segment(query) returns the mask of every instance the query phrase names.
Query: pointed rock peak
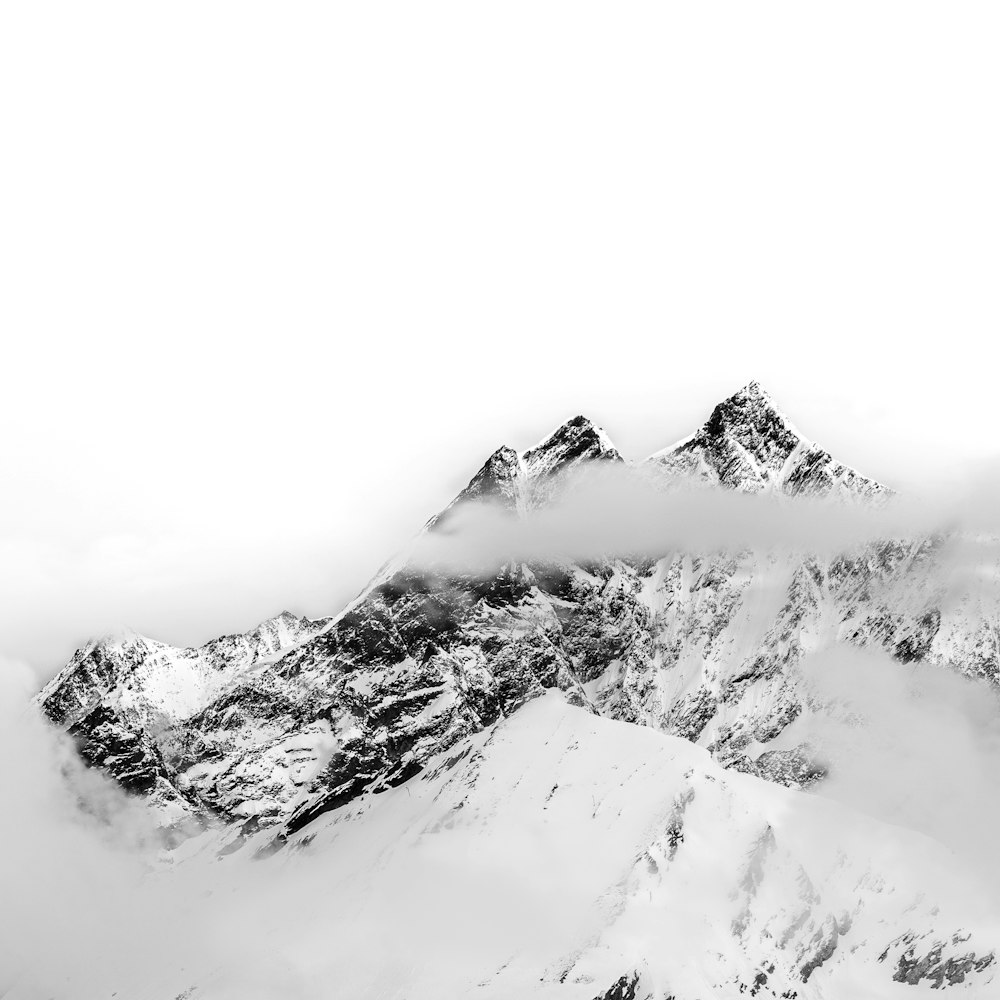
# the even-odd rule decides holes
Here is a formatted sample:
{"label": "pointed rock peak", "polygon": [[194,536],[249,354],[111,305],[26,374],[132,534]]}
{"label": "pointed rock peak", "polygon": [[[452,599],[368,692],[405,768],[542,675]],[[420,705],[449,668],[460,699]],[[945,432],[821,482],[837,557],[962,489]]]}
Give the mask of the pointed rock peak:
{"label": "pointed rock peak", "polygon": [[759,382],[752,380],[730,398],[739,396],[764,401],[773,404],[773,398],[767,390],[763,388]]}
{"label": "pointed rock peak", "polygon": [[539,444],[522,454],[522,458],[529,476],[547,475],[572,463],[595,460],[607,460],[622,461],[621,456],[605,432],[584,416],[576,416],[562,424]]}
{"label": "pointed rock peak", "polygon": [[681,474],[709,484],[714,483],[748,492],[771,490],[791,495],[826,495],[832,493],[852,497],[867,497],[889,493],[884,487],[840,462],[803,435],[791,422],[760,383],[752,381],[715,406],[707,422],[693,434],[650,457],[670,474]]}
{"label": "pointed rock peak", "polygon": [[491,455],[465,488],[447,508],[428,522],[427,530],[440,530],[448,521],[455,507],[469,500],[485,500],[515,510],[538,501],[541,496],[537,488],[541,482],[579,463],[598,460],[622,461],[622,457],[604,431],[584,416],[575,416],[561,425],[537,445],[520,454],[505,445]]}
{"label": "pointed rock peak", "polygon": [[752,382],[716,406],[699,435],[711,447],[720,447],[722,441],[727,441],[742,451],[751,464],[771,469],[776,471],[804,440],[802,436],[758,383]]}
{"label": "pointed rock peak", "polygon": [[522,466],[517,452],[505,445],[493,452],[468,484],[443,511],[431,518],[424,527],[426,531],[440,531],[451,522],[453,512],[462,505],[471,501],[484,501],[512,509],[516,507],[518,490],[517,481]]}
{"label": "pointed rock peak", "polygon": [[590,430],[596,428],[591,420],[583,415],[577,415],[567,420],[561,425],[556,430],[550,437],[560,432],[570,430]]}
{"label": "pointed rock peak", "polygon": [[516,473],[519,462],[517,451],[507,446],[502,446],[489,456],[478,476],[488,472],[496,476],[505,477]]}
{"label": "pointed rock peak", "polygon": [[286,609],[278,614],[261,622],[254,631],[258,632],[268,627],[275,628],[293,626],[298,625],[303,619]]}
{"label": "pointed rock peak", "polygon": [[490,456],[455,501],[476,499],[497,500],[509,500],[512,496],[513,490],[512,483],[519,472],[520,462],[517,452],[506,446],[502,446]]}
{"label": "pointed rock peak", "polygon": [[301,637],[312,634],[324,627],[326,619],[314,620],[307,617],[298,615],[286,609],[279,614],[263,621],[249,632],[244,635],[223,636],[205,645],[211,648],[214,644],[223,643],[229,640],[254,639],[270,644],[277,643],[279,647],[299,641]]}
{"label": "pointed rock peak", "polygon": [[752,381],[717,405],[704,428],[711,434],[716,434],[739,425],[751,426],[761,430],[769,429],[773,433],[779,426],[798,438],[802,437],[775,403],[772,396],[756,381]]}

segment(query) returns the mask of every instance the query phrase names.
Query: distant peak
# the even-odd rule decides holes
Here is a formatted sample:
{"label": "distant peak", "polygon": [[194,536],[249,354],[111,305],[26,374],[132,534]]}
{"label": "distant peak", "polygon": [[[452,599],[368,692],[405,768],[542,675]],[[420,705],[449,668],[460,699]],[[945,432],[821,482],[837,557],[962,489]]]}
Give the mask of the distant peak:
{"label": "distant peak", "polygon": [[769,405],[773,407],[775,405],[773,397],[760,383],[755,380],[748,383],[730,398],[738,397],[747,400]]}
{"label": "distant peak", "polygon": [[457,505],[470,500],[488,500],[513,510],[534,502],[539,496],[538,488],[540,484],[579,464],[594,461],[624,461],[605,431],[584,415],[577,415],[565,421],[533,447],[519,453],[506,445],[494,451],[466,487],[445,510],[431,519],[425,527],[429,530],[439,530]]}
{"label": "distant peak", "polygon": [[108,630],[96,638],[96,644],[104,646],[120,645],[137,641],[147,641],[146,638],[131,627],[122,625]]}
{"label": "distant peak", "polygon": [[108,630],[94,637],[84,646],[77,650],[77,657],[84,657],[96,651],[111,652],[118,650],[123,650],[129,647],[152,646],[154,641],[142,635],[132,628],[127,626],[119,626]]}
{"label": "distant peak", "polygon": [[[269,629],[280,629],[283,627],[289,628],[296,627],[304,623],[307,620],[286,609],[278,614],[263,620],[247,633],[247,635],[259,634]],[[219,638],[228,638],[228,636],[223,636]]]}
{"label": "distant peak", "polygon": [[763,406],[774,410],[778,410],[773,396],[758,382],[754,380],[748,383],[721,402],[719,406],[733,405],[752,406]]}
{"label": "distant peak", "polygon": [[553,456],[558,464],[575,459],[620,458],[618,451],[604,430],[582,414],[566,420],[538,444],[524,452],[522,457],[529,466],[536,464],[546,456]]}
{"label": "distant peak", "polygon": [[276,615],[264,621],[262,625],[296,624],[300,621],[299,616],[286,609]]}

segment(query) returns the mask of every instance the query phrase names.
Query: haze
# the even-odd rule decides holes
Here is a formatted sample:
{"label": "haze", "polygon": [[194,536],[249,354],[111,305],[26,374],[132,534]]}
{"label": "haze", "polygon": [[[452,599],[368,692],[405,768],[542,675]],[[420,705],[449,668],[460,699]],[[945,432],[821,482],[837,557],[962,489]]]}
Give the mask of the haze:
{"label": "haze", "polygon": [[988,351],[997,329],[1000,140],[995,129],[1000,13],[988,3],[790,5],[420,4],[346,5],[12,3],[0,15],[0,124],[3,131],[0,326],[5,335],[0,497],[0,650],[49,675],[89,636],[122,623],[176,644],[198,643],[288,608],[315,616],[333,612],[504,443],[521,449],[580,411],[605,427],[623,453],[638,458],[693,430],[718,401],[754,377],[763,383],[806,434],[864,473],[893,485],[950,475],[995,454],[994,375]]}

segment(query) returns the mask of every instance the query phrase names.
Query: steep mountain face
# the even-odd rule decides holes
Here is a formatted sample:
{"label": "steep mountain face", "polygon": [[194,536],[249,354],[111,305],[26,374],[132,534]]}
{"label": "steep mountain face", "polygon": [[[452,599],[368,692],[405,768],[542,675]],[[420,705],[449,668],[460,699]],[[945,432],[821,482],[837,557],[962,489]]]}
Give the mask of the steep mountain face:
{"label": "steep mountain face", "polygon": [[[608,559],[589,565],[512,563],[482,579],[431,569],[401,558],[384,569],[357,601],[330,622],[294,622],[267,640],[230,638],[228,657],[202,651],[179,651],[133,636],[81,652],[40,696],[46,714],[78,737],[84,758],[114,774],[128,789],[153,795],[167,822],[223,822],[244,838],[270,826],[275,846],[323,814],[368,791],[398,785],[418,773],[431,756],[506,716],[550,688],[589,711],[696,741],[728,766],[790,785],[807,784],[822,774],[806,748],[780,739],[791,722],[810,710],[800,668],[809,653],[837,643],[877,646],[904,660],[928,660],[997,679],[996,607],[975,605],[936,586],[947,545],[941,538],[873,544],[829,560],[788,552],[664,553],[660,558]],[[854,503],[881,498],[888,493],[801,437],[756,383],[720,404],[697,434],[648,459],[640,468],[669,482],[685,476],[739,491],[846,498]],[[428,524],[428,532],[441,531],[461,504],[488,499],[515,516],[551,502],[581,462],[624,462],[602,431],[578,416],[526,453],[503,448],[494,453],[450,507]]]}

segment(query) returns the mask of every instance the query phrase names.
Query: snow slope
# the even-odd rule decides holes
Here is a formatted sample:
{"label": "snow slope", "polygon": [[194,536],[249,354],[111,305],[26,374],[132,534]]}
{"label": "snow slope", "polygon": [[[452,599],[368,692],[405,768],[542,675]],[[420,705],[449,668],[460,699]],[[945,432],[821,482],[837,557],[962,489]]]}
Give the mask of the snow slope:
{"label": "snow slope", "polygon": [[194,948],[178,925],[161,937],[155,959],[137,966],[112,940],[65,984],[26,974],[5,996],[7,1000],[125,997],[135,1000],[250,1000],[279,997],[434,1000],[466,997],[499,1000],[703,1000],[747,996],[824,1000],[936,996],[940,985],[969,998],[995,997],[1000,914],[995,897],[947,851],[927,838],[878,822],[812,795],[720,768],[707,753],[686,741],[593,715],[549,691],[504,720],[431,757],[425,770],[399,787],[358,797],[321,817],[265,860],[273,832],[263,830],[220,859],[218,832],[206,832],[173,854],[173,866],[151,873],[137,899],[135,919],[160,903],[163,887],[183,895],[204,948]]}

